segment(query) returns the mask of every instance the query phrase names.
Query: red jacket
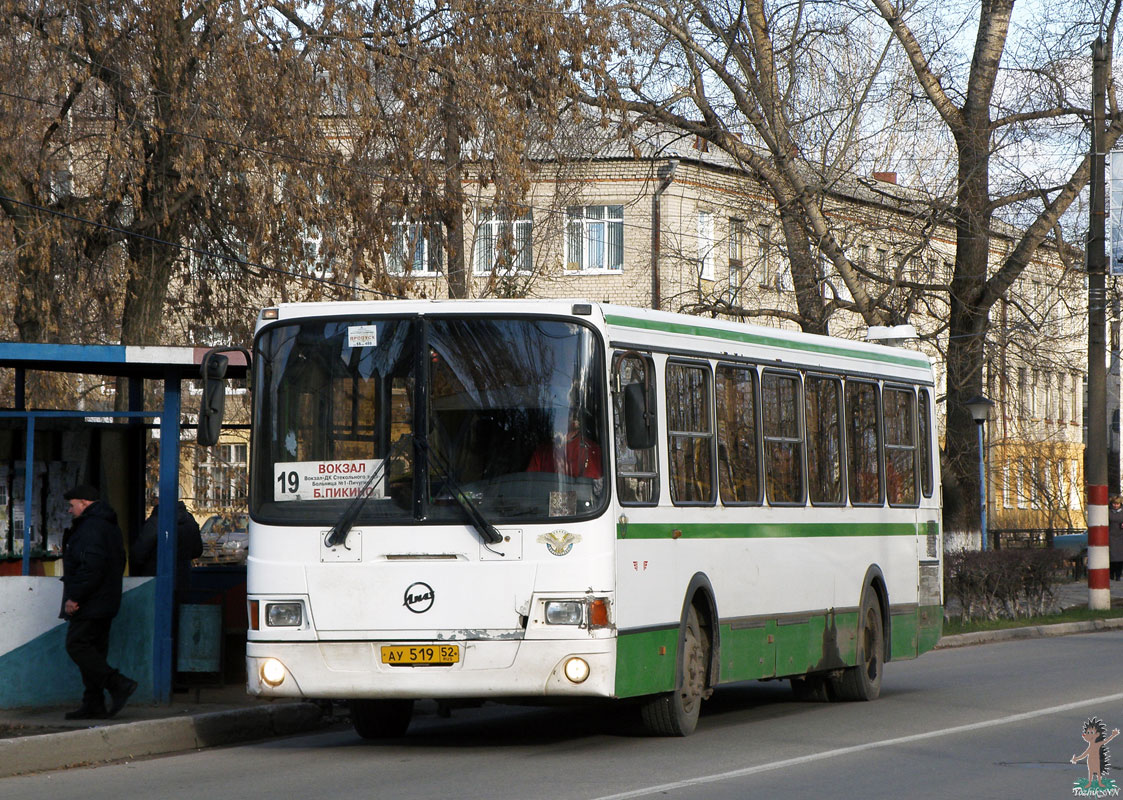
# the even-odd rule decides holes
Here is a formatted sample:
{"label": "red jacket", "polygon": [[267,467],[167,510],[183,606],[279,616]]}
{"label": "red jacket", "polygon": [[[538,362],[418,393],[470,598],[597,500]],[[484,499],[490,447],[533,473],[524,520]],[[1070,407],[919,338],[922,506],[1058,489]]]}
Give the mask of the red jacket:
{"label": "red jacket", "polygon": [[574,431],[567,438],[563,452],[556,450],[553,441],[544,443],[535,450],[527,467],[527,472],[549,472],[567,475],[573,477],[598,479],[603,477],[602,454],[599,445]]}

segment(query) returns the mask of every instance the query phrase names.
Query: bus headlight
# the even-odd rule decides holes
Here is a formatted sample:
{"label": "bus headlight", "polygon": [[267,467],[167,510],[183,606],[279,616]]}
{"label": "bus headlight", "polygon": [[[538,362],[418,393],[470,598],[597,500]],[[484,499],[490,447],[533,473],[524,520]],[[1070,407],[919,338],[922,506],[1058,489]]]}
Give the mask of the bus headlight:
{"label": "bus headlight", "polygon": [[302,623],[302,604],[298,602],[285,602],[281,603],[266,603],[266,626],[279,627],[299,627]]}
{"label": "bus headlight", "polygon": [[588,597],[582,600],[547,600],[544,604],[544,620],[547,625],[572,625],[586,627],[590,629],[610,627],[609,602],[607,598],[597,597]]}
{"label": "bus headlight", "polygon": [[590,666],[585,660],[579,657],[571,657],[565,662],[564,671],[565,677],[575,684],[579,684],[585,681],[590,675]]}
{"label": "bus headlight", "polygon": [[580,625],[584,620],[583,608],[584,604],[579,601],[547,601],[545,605],[545,619],[547,624],[556,625]]}
{"label": "bus headlight", "polygon": [[275,687],[281,684],[284,680],[286,671],[283,665],[279,660],[272,658],[266,658],[262,663],[260,669],[260,673],[262,681],[271,687]]}

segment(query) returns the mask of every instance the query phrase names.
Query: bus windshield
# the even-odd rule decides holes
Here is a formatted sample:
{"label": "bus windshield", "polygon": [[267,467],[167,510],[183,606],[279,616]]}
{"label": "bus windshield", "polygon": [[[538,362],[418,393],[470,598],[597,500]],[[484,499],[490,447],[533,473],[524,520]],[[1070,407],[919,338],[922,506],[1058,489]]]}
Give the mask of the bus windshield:
{"label": "bus windshield", "polygon": [[571,320],[463,317],[302,320],[265,329],[257,340],[252,509],[256,519],[279,524],[332,525],[359,494],[367,496],[355,524],[464,523],[472,506],[490,523],[587,517],[601,512],[607,500],[604,457],[604,358],[594,331]]}

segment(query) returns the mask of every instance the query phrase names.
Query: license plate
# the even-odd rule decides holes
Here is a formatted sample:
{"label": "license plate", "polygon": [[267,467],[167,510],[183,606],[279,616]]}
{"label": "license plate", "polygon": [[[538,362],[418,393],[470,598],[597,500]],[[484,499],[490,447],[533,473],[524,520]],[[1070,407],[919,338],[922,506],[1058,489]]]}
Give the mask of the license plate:
{"label": "license plate", "polygon": [[443,645],[381,646],[381,657],[382,663],[393,666],[408,666],[449,665],[459,662],[460,654],[458,645]]}

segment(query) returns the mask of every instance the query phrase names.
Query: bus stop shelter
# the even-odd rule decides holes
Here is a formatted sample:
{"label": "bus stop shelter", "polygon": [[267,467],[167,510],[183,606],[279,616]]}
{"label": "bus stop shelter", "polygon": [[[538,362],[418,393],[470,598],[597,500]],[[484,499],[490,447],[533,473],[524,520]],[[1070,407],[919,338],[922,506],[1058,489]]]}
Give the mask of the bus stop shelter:
{"label": "bus stop shelter", "polygon": [[[174,671],[172,634],[176,541],[175,519],[179,488],[183,380],[197,378],[206,348],[18,343],[0,343],[0,370],[13,370],[14,400],[11,408],[0,408],[0,534],[4,534],[0,563],[0,708],[64,703],[82,694],[77,670],[61,650],[66,624],[57,618],[61,596],[59,549],[65,510],[61,494],[77,482],[95,484],[120,516],[127,540],[139,530],[145,511],[145,431],[156,426],[161,434],[159,440],[157,488],[161,499],[158,512],[157,573],[156,578],[126,578],[122,608],[112,631],[110,661],[140,682],[139,699],[170,702]],[[35,371],[126,379],[128,402],[126,411],[89,410],[76,398],[62,400],[51,410],[27,408],[27,375]],[[145,380],[161,383],[159,407],[146,407]],[[247,370],[243,357],[232,353],[226,377],[244,378]]]}

